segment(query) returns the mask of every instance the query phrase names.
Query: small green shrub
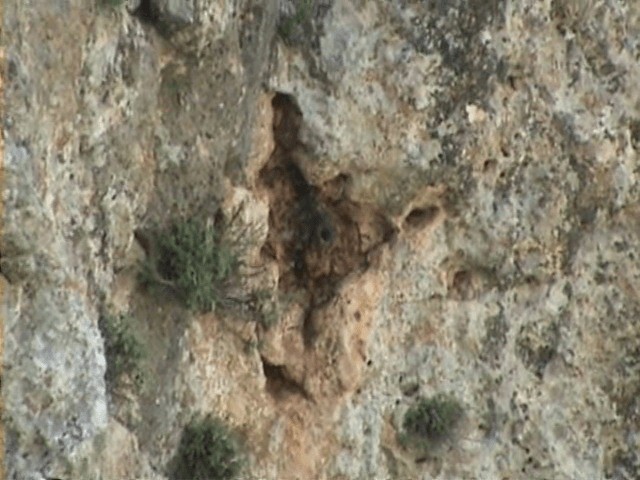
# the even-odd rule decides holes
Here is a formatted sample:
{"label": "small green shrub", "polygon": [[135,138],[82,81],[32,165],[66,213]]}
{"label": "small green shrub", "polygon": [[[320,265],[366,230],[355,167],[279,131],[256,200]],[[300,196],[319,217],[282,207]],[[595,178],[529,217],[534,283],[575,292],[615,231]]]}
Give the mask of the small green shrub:
{"label": "small green shrub", "polygon": [[237,273],[239,261],[231,248],[211,223],[192,219],[178,222],[166,231],[157,234],[155,240],[157,245],[156,254],[149,256],[142,270],[142,281],[147,284],[171,286],[190,310],[202,312],[213,310],[224,298],[225,287],[230,279]]}
{"label": "small green shrub", "polygon": [[99,320],[99,327],[103,335],[107,365],[105,379],[109,385],[116,386],[126,373],[137,388],[141,387],[144,379],[141,367],[141,362],[146,356],[145,350],[142,344],[131,330],[132,316],[121,314],[116,316],[112,315],[103,315]]}
{"label": "small green shrub", "polygon": [[300,33],[304,32],[304,26],[310,18],[312,14],[314,0],[294,0],[293,5],[293,11],[292,15],[283,17],[279,22],[277,30],[281,38],[286,41],[293,41],[293,37],[295,36],[297,29]]}
{"label": "small green shrub", "polygon": [[227,480],[236,478],[241,471],[244,463],[241,453],[241,445],[235,436],[221,420],[208,415],[204,418],[194,420],[184,428],[174,463],[173,480]]}
{"label": "small green shrub", "polygon": [[463,411],[461,404],[455,399],[442,393],[429,398],[419,398],[415,404],[406,411],[403,421],[403,438],[405,442],[420,447],[426,447],[446,438],[451,434],[461,418]]}

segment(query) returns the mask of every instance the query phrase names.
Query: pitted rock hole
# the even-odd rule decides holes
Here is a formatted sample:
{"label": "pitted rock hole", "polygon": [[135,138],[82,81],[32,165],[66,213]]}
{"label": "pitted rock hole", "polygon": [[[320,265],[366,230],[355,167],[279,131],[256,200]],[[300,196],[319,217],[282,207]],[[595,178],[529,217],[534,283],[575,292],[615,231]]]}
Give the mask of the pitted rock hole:
{"label": "pitted rock hole", "polygon": [[266,383],[267,392],[273,397],[279,399],[289,395],[300,395],[305,398],[309,398],[304,388],[289,376],[285,367],[280,365],[275,365],[271,363],[263,357],[261,357]]}
{"label": "pitted rock hole", "polygon": [[303,292],[306,315],[302,330],[306,347],[311,345],[319,330],[313,319],[315,309],[324,306],[334,297],[342,279],[353,272],[363,271],[369,266],[371,252],[395,236],[395,230],[390,221],[373,206],[363,205],[350,200],[348,193],[349,175],[340,174],[320,185],[311,184],[304,172],[314,160],[300,140],[299,134],[304,118],[293,96],[278,93],[273,97],[274,120],[273,129],[276,146],[272,155],[260,173],[260,184],[267,191],[270,205],[269,224],[269,233],[262,251],[264,255],[276,260],[280,268],[279,287],[284,293]]}
{"label": "pitted rock hole", "polygon": [[154,4],[151,0],[141,0],[138,7],[133,11],[133,15],[137,17],[141,22],[153,25],[157,23],[159,19],[159,15],[157,9]]}
{"label": "pitted rock hole", "polygon": [[422,229],[433,223],[437,217],[440,210],[437,206],[425,206],[427,207],[413,209],[405,218],[404,222],[406,227],[417,229]]}
{"label": "pitted rock hole", "polygon": [[143,24],[149,25],[153,28],[161,35],[167,37],[181,29],[193,24],[195,13],[194,5],[193,1],[153,0],[141,0],[138,2],[132,2],[131,9],[131,13]]}

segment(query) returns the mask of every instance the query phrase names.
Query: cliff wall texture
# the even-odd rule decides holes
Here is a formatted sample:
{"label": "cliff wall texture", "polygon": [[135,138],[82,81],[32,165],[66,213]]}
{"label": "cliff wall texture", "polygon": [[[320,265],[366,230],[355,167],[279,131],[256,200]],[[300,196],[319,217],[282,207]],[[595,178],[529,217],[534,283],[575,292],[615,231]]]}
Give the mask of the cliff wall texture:
{"label": "cliff wall texture", "polygon": [[[474,0],[470,1],[308,0],[60,0],[38,3],[10,0],[4,3],[4,212],[0,262],[4,295],[4,406],[7,479],[174,479],[183,428],[200,414],[213,414],[241,438],[244,479],[640,479],[640,3],[629,0]],[[216,250],[215,308],[187,308],[173,275],[181,267],[157,235],[189,219],[199,219],[223,233],[220,242],[197,241],[206,252],[186,276],[197,278],[212,249],[227,245],[234,256],[222,283],[223,254]],[[421,399],[447,398],[458,407],[450,428],[438,435],[409,419]],[[115,353],[112,319],[120,319],[137,342]],[[134,372],[120,355],[142,350]],[[140,280],[145,265],[155,265],[155,283]],[[440,427],[445,413],[430,412],[431,427]],[[422,443],[411,442],[412,428],[424,436]]]}

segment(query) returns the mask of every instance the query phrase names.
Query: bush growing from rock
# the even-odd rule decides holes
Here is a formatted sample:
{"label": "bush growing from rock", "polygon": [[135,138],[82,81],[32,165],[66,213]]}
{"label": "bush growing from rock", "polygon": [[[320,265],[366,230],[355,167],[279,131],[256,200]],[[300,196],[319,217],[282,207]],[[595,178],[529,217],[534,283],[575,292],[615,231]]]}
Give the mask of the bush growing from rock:
{"label": "bush growing from rock", "polygon": [[150,255],[143,267],[142,278],[144,283],[169,286],[175,290],[188,309],[200,312],[212,311],[223,299],[225,287],[229,280],[237,273],[239,262],[231,247],[222,237],[212,223],[193,219],[176,222],[171,228],[157,234],[154,240],[157,246],[154,255]]}
{"label": "bush growing from rock", "polygon": [[103,315],[99,321],[99,327],[103,335],[107,365],[105,380],[112,386],[116,386],[126,373],[137,387],[142,387],[143,377],[140,365],[145,356],[145,351],[143,346],[131,329],[132,317],[121,314],[116,316],[112,315]]}
{"label": "bush growing from rock", "polygon": [[235,436],[221,420],[209,415],[201,419],[195,419],[184,428],[174,463],[173,480],[228,480],[237,478],[243,467],[243,462],[240,443]]}
{"label": "bush growing from rock", "polygon": [[450,436],[461,418],[463,411],[461,404],[454,398],[443,394],[439,394],[428,398],[419,398],[414,405],[409,408],[403,417],[403,442],[419,447],[427,447],[445,439]]}
{"label": "bush growing from rock", "polygon": [[294,36],[304,30],[306,24],[308,23],[312,16],[313,10],[313,0],[296,0],[291,3],[292,10],[289,15],[283,16],[278,23],[278,32],[281,38],[286,42],[290,43],[295,41]]}

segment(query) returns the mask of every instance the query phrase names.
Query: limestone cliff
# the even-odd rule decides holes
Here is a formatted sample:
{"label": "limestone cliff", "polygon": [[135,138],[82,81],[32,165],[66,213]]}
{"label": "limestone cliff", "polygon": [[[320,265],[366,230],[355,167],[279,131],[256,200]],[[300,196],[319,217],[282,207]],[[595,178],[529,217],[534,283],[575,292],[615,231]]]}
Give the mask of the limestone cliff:
{"label": "limestone cliff", "polygon": [[[2,373],[7,479],[167,479],[183,428],[197,412],[214,413],[242,436],[248,455],[244,479],[636,479],[640,474],[640,3],[630,0],[474,0],[470,1],[354,0],[60,0],[38,3],[10,0],[3,5],[4,111],[3,215],[0,263],[4,296],[4,368]],[[208,314],[188,311],[171,292],[158,295],[140,283],[139,266],[154,253],[147,233],[197,215],[224,224],[242,259],[239,273],[223,304]],[[464,408],[457,427],[443,442],[417,454],[402,441],[403,417],[417,399],[443,393],[456,398]],[[109,363],[101,320],[107,312],[126,313],[147,354],[142,365],[143,387],[113,387],[105,378]]]}

